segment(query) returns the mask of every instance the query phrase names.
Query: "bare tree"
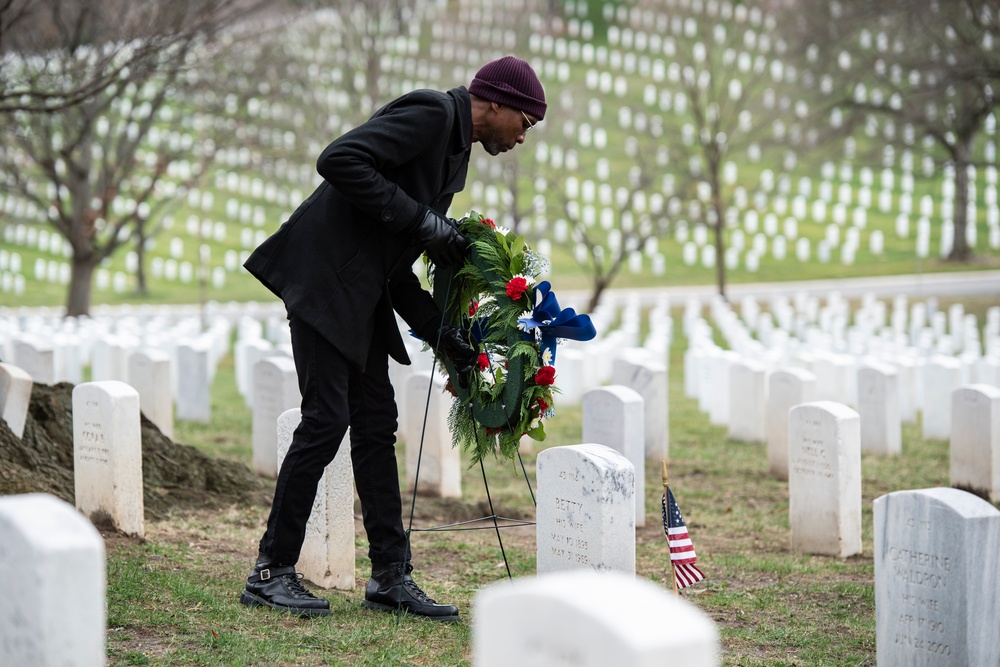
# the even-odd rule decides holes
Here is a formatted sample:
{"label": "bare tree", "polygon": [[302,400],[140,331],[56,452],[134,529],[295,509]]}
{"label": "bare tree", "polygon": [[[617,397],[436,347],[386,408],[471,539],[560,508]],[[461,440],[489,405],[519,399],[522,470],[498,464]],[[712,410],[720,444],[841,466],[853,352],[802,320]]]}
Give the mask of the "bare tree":
{"label": "bare tree", "polygon": [[810,66],[823,77],[829,99],[843,111],[845,128],[864,126],[877,130],[879,119],[890,120],[912,130],[882,137],[911,151],[924,140],[937,149],[936,155],[954,168],[954,240],[948,259],[963,263],[973,256],[966,237],[969,168],[977,165],[972,150],[988,116],[997,114],[1000,103],[1000,0],[881,0],[875,3],[862,0],[801,0],[795,34],[801,35],[800,49],[809,56]]}
{"label": "bare tree", "polygon": [[[59,3],[49,7],[38,0],[1,0],[0,5],[0,56],[3,60],[0,69],[0,112],[27,111],[56,111],[75,105],[104,90],[116,81],[132,62],[141,60],[142,54],[129,49],[125,43],[111,44],[102,49],[92,49],[86,27],[90,8],[71,8]],[[72,53],[85,53],[89,59],[102,62],[88,71],[60,72],[37,66],[40,61],[49,61],[47,52],[61,47]],[[65,16],[68,9],[70,14],[76,10],[83,16],[73,25],[68,25]]]}
{"label": "bare tree", "polygon": [[530,219],[533,215],[544,213],[543,196],[535,192],[536,179],[540,177],[540,168],[526,147],[491,157],[479,155],[473,158],[473,172],[489,183],[482,194],[467,193],[458,195],[460,200],[473,196],[478,198],[470,203],[472,208],[520,235],[531,234]]}
{"label": "bare tree", "polygon": [[524,202],[524,195],[528,192],[527,188],[522,187],[522,172],[524,168],[519,160],[515,159],[504,163],[503,178],[506,189],[510,194],[508,210],[511,220],[511,229],[517,233],[522,233],[523,224],[527,217],[534,211],[534,202]]}
{"label": "bare tree", "polygon": [[[564,243],[591,280],[591,294],[587,310],[596,309],[604,292],[615,280],[633,257],[640,257],[648,242],[666,233],[669,228],[657,169],[652,162],[656,159],[640,148],[642,142],[631,136],[626,143],[626,153],[634,162],[614,175],[607,161],[597,161],[595,179],[584,179],[582,184],[577,176],[567,176],[567,171],[562,169],[552,170],[550,177],[569,227]],[[588,175],[576,169],[575,174]],[[557,229],[557,239],[563,233]]]}
{"label": "bare tree", "polygon": [[0,113],[22,110],[29,112],[54,112],[74,106],[134,76],[160,53],[190,38],[192,32],[216,31],[213,17],[227,4],[237,4],[218,0],[201,4],[189,2],[162,2],[140,3],[133,0],[62,0],[58,3],[39,0],[0,0],[0,55],[3,59],[0,69]]}
{"label": "bare tree", "polygon": [[703,224],[711,231],[714,240],[716,281],[719,295],[726,296],[726,231],[735,209],[734,194],[736,187],[753,188],[738,166],[762,160],[766,155],[782,169],[792,168],[799,152],[805,151],[810,139],[802,126],[810,107],[801,96],[791,94],[790,85],[797,83],[797,69],[784,61],[785,43],[771,37],[779,18],[766,4],[749,5],[709,2],[692,4],[689,11],[657,15],[663,25],[664,52],[670,57],[666,85],[659,91],[659,104],[670,112],[671,131],[665,132],[662,141],[667,150],[670,169],[681,185],[676,195],[682,198],[690,223]]}
{"label": "bare tree", "polygon": [[[72,251],[70,283],[66,303],[67,316],[88,313],[95,268],[139,232],[141,238],[149,235],[144,225],[156,205],[178,194],[167,171],[184,156],[188,181],[196,178],[216,150],[206,118],[217,91],[206,93],[205,108],[192,108],[180,91],[207,85],[205,65],[221,45],[220,31],[248,11],[248,3],[237,0],[210,0],[206,2],[71,0],[57,3],[29,2],[31,16],[19,19],[24,30],[9,28],[6,35],[23,48],[5,54],[2,113],[8,131],[0,134],[0,178],[5,189],[33,203],[46,214],[46,222],[68,241]],[[45,35],[43,42],[19,43],[22,35]]]}
{"label": "bare tree", "polygon": [[[547,175],[558,191],[572,231],[569,241],[578,260],[593,281],[593,306],[634,254],[682,224],[703,225],[712,232],[718,294],[726,296],[726,229],[737,210],[734,198],[737,187],[752,188],[736,165],[769,155],[781,164],[815,139],[803,128],[809,105],[788,91],[798,72],[780,61],[783,44],[773,42],[768,34],[778,22],[774,14],[742,5],[713,2],[689,4],[667,12],[659,2],[638,2],[625,13],[626,21],[609,27],[612,46],[622,40],[626,32],[656,34],[657,50],[666,56],[661,69],[639,83],[643,98],[642,107],[610,104],[616,98],[611,73],[601,73],[594,92],[579,91],[574,97],[581,107],[586,98],[612,141],[624,145],[627,161],[609,168],[596,182],[615,193],[605,205],[613,207],[614,222],[595,225],[588,219],[575,191],[567,197],[565,168],[560,163]],[[619,129],[601,118],[608,106],[617,117]],[[590,152],[590,147],[563,145],[561,151]],[[586,118],[569,121],[577,127],[586,123]],[[566,134],[580,134],[574,126]],[[593,161],[580,157],[580,164]]]}
{"label": "bare tree", "polygon": [[[307,9],[312,25],[301,23],[296,27],[297,34],[310,41],[318,30],[320,48],[330,71],[337,72],[337,78],[330,82],[350,98],[351,123],[362,122],[379,106],[388,100],[382,67],[387,55],[398,51],[396,41],[408,39],[411,27],[419,28],[419,3],[406,3],[401,0],[368,0],[361,2],[350,0],[306,0],[298,4]],[[292,74],[304,94],[319,104],[321,109],[329,107],[322,97],[325,87],[305,70],[298,70]],[[268,48],[273,51],[285,54],[277,62],[289,62],[295,59],[295,51],[300,44],[284,44],[272,43]],[[325,131],[341,129],[320,127]],[[317,118],[322,122],[322,114],[317,114]]]}

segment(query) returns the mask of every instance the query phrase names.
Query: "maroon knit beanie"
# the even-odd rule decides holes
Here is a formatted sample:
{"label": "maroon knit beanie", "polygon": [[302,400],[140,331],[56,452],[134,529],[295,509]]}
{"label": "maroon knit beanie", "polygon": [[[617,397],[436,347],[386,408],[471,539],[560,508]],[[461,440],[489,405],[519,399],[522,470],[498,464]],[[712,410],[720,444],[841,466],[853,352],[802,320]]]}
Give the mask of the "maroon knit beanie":
{"label": "maroon knit beanie", "polygon": [[542,120],[547,107],[543,87],[534,71],[527,62],[514,56],[506,56],[486,64],[477,72],[468,89],[470,93],[486,100],[510,106]]}

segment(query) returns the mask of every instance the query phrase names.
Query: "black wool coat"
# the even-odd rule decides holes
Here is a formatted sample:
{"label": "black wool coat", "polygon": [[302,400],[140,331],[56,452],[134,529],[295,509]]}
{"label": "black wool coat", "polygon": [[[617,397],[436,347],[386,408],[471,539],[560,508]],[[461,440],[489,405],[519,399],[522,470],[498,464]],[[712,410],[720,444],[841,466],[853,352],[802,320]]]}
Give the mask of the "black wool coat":
{"label": "black wool coat", "polygon": [[404,95],[378,110],[368,121],[333,141],[320,155],[316,167],[324,180],[281,227],[252,253],[243,266],[283,301],[289,316],[296,316],[317,330],[354,364],[363,369],[376,327],[383,334],[389,354],[402,364],[410,363],[396,324],[393,309],[425,340],[436,329],[442,314],[411,268],[422,251],[410,234],[410,227],[423,217],[428,206],[445,215],[455,194],[464,189],[471,150],[471,100],[465,86],[443,92],[420,90]]}

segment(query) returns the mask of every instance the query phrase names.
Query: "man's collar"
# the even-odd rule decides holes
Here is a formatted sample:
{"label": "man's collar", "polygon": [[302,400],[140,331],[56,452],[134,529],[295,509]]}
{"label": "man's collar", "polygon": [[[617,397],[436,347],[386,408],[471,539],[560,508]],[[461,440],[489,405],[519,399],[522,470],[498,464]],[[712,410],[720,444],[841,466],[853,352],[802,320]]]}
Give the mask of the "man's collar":
{"label": "man's collar", "polygon": [[472,142],[472,123],[471,100],[469,92],[465,86],[460,86],[447,92],[456,101],[457,115],[457,121],[456,136],[460,138],[462,146],[465,151],[471,150]]}

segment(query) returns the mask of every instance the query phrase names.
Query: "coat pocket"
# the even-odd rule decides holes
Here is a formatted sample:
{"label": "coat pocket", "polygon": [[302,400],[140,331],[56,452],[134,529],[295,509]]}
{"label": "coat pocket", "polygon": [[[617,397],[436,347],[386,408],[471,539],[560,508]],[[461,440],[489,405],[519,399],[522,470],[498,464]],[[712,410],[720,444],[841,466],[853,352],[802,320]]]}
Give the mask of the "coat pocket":
{"label": "coat pocket", "polygon": [[334,269],[340,283],[347,285],[352,283],[360,276],[371,269],[379,263],[377,252],[378,240],[373,231],[370,227],[357,243],[342,243],[339,250],[335,255]]}

